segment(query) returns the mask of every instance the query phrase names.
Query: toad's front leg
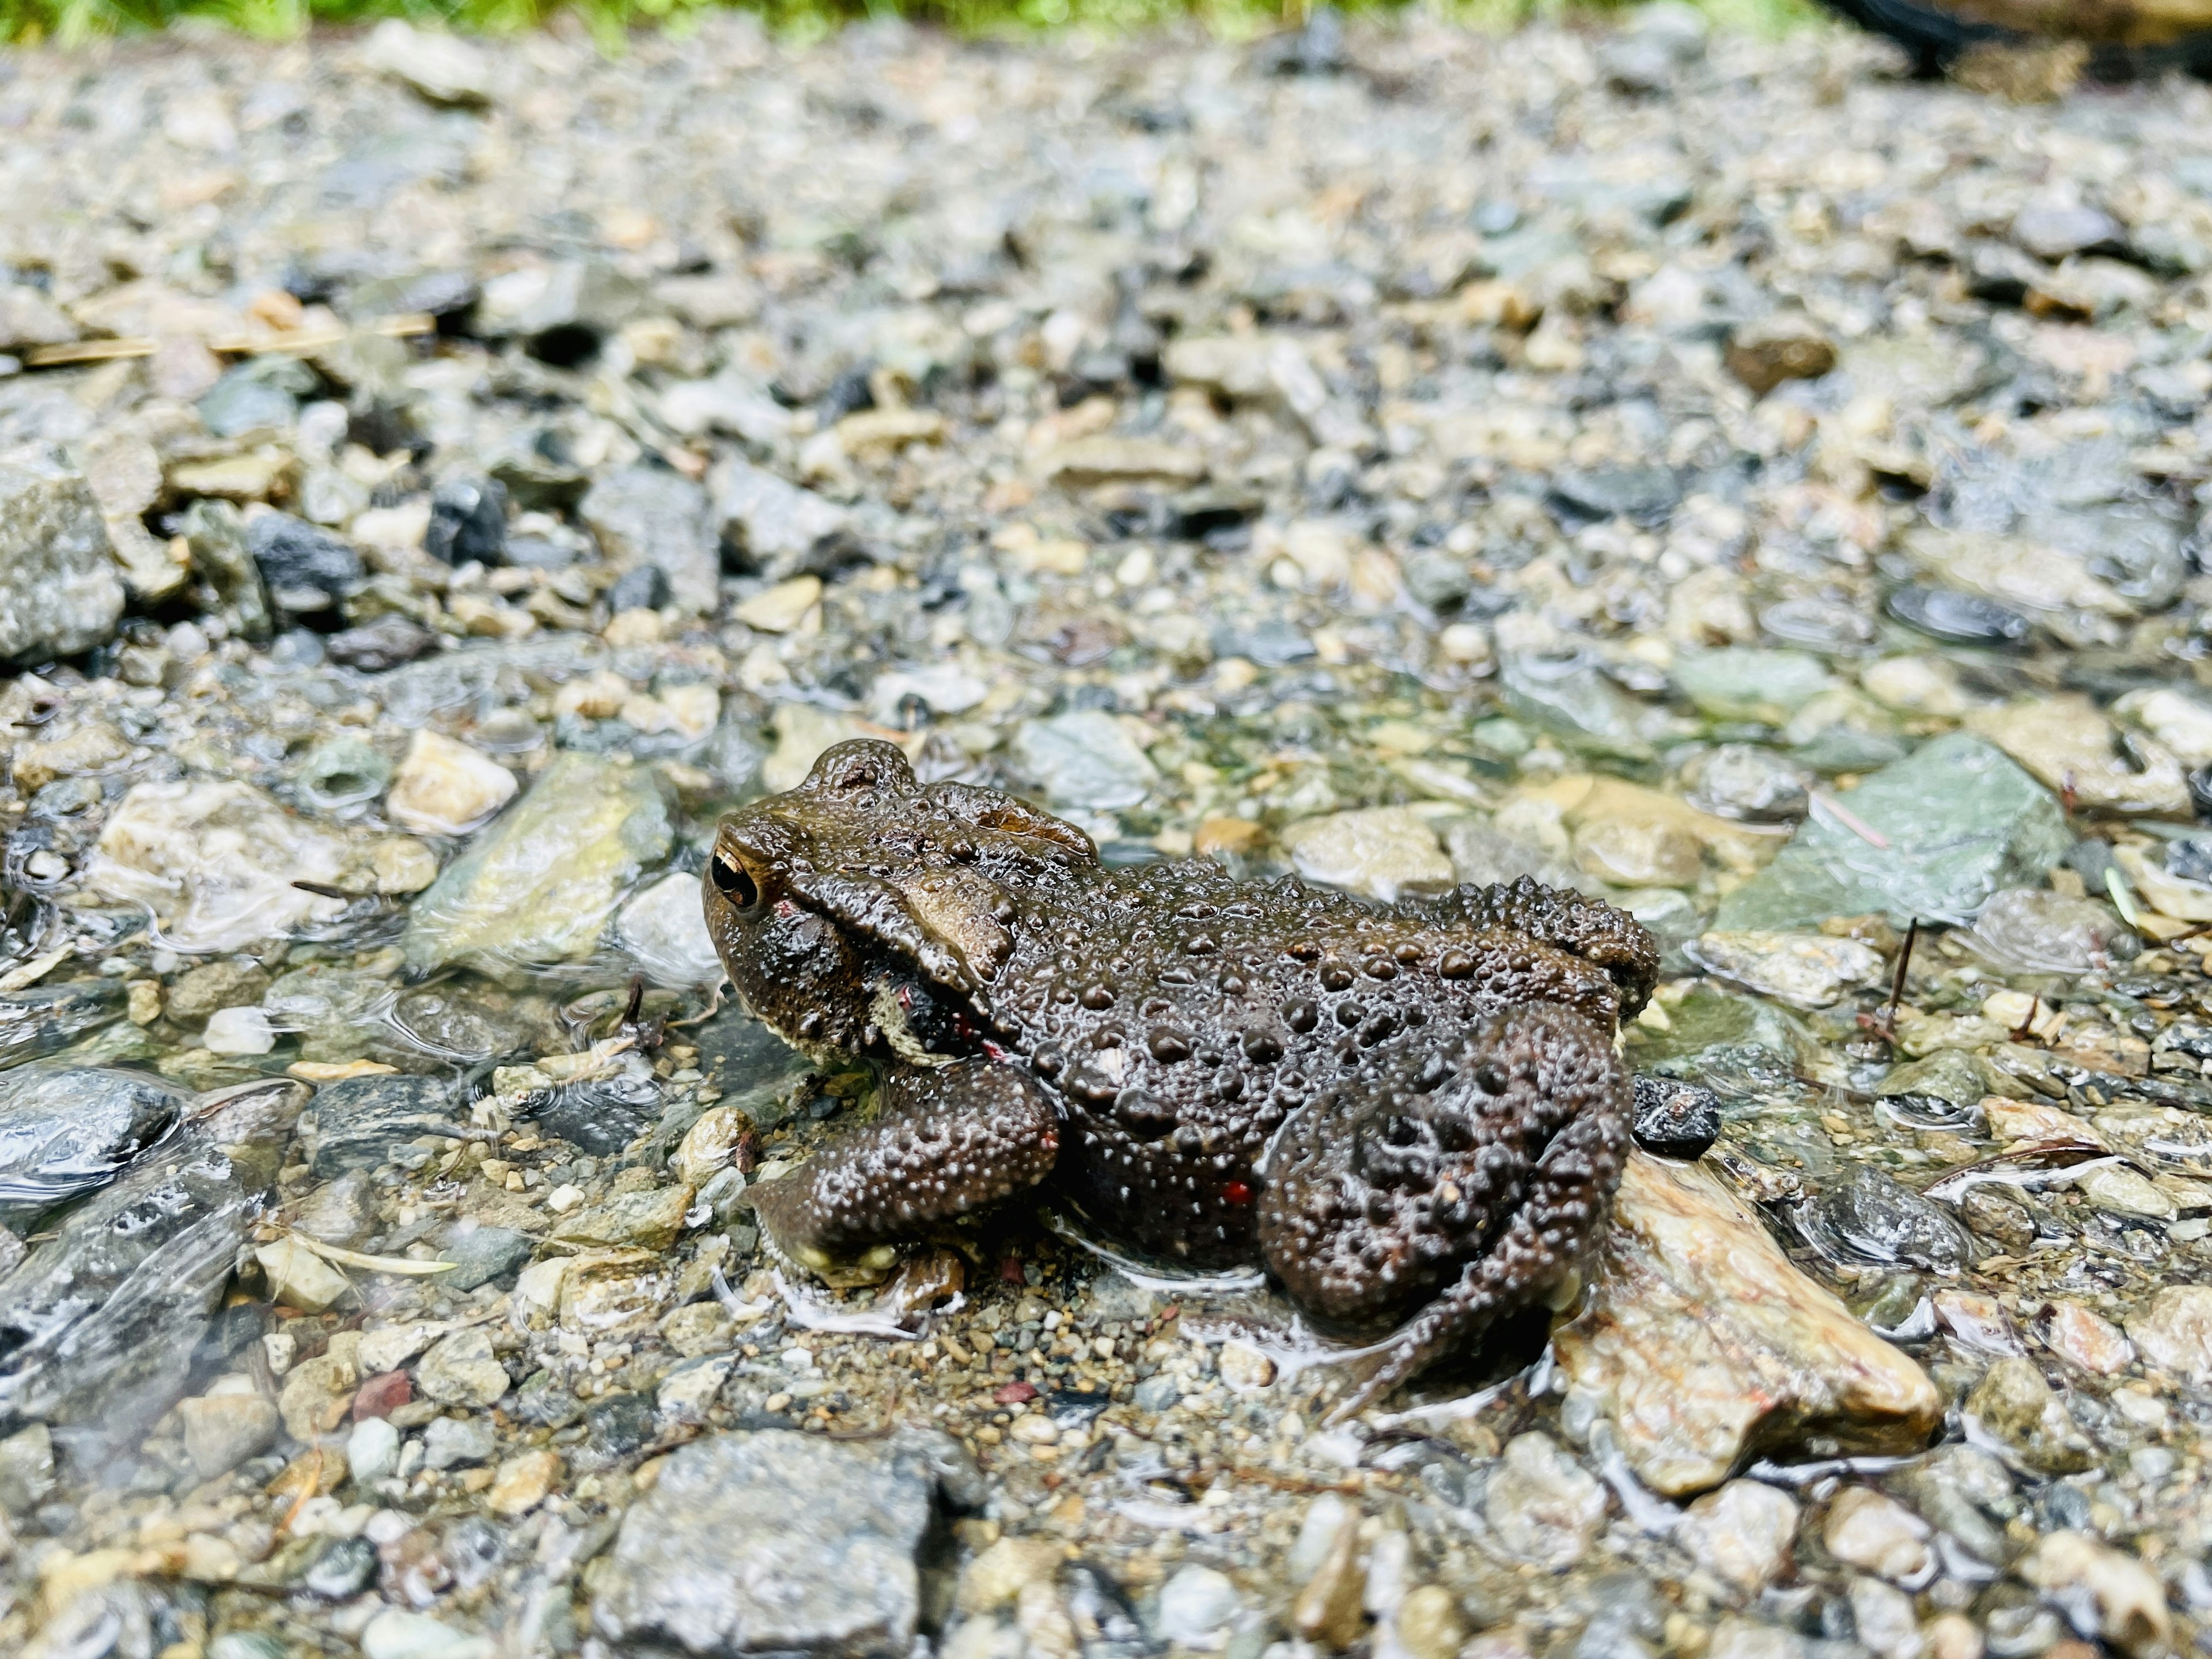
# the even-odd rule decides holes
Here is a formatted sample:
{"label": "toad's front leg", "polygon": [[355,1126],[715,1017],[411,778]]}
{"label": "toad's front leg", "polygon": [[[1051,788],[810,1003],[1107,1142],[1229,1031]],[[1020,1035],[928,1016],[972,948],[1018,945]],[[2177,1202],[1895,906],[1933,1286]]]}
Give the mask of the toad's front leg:
{"label": "toad's front leg", "polygon": [[994,1205],[1042,1181],[1053,1168],[1059,1148],[1059,1120],[1034,1081],[1014,1066],[969,1060],[947,1067],[896,1069],[884,1083],[884,1109],[872,1121],[842,1134],[791,1174],[754,1190],[754,1211],[771,1241],[792,1259],[817,1271],[872,1245],[912,1237],[925,1227]]}

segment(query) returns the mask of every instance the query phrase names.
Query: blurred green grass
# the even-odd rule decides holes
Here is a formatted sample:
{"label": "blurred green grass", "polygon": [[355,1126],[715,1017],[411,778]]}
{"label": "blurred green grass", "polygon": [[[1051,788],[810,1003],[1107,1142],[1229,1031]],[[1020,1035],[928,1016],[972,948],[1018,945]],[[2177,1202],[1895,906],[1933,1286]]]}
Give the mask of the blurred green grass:
{"label": "blurred green grass", "polygon": [[[702,14],[728,3],[756,12],[779,35],[802,40],[820,38],[848,22],[895,15],[968,34],[1015,34],[1077,28],[1116,34],[1188,19],[1229,38],[1254,36],[1300,20],[1300,0],[0,0],[0,42],[79,44],[102,37],[145,32],[188,21],[266,38],[293,37],[314,24],[358,24],[391,16],[470,33],[500,35],[534,27],[558,12],[574,13],[610,45],[632,28],[680,29]],[[1624,9],[1634,0],[1413,0],[1439,14],[1472,27],[1501,29],[1535,19]],[[1694,0],[1717,24],[1769,34],[1782,33],[1817,15],[1808,0]],[[1409,0],[1340,0],[1344,11],[1403,10]]]}

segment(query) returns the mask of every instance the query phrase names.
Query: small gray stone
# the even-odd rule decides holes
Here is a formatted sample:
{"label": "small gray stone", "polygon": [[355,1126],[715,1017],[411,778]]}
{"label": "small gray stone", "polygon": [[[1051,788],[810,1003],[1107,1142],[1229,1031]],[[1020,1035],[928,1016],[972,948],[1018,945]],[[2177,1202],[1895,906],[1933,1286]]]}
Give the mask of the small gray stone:
{"label": "small gray stone", "polygon": [[190,1097],[149,1074],[118,1068],[74,1066],[44,1061],[0,1072],[0,1224],[27,1231],[40,1216],[69,1199],[102,1186],[168,1130]]}
{"label": "small gray stone", "polygon": [[33,1424],[0,1441],[0,1510],[16,1516],[26,1515],[46,1500],[56,1486],[56,1471],[52,1437],[45,1424]]}
{"label": "small gray stone", "polygon": [[1469,818],[1449,826],[1443,842],[1457,882],[1480,886],[1509,884],[1527,874],[1549,888],[1577,890],[1583,878],[1569,864],[1540,848]]}
{"label": "small gray stone", "polygon": [[1686,1508],[1674,1538],[1698,1565],[1743,1596],[1753,1596],[1778,1577],[1789,1562],[1801,1515],[1797,1503],[1780,1489],[1750,1480],[1735,1480],[1699,1498]]}
{"label": "small gray stone", "polygon": [[284,385],[248,363],[229,371],[198,399],[198,407],[203,423],[219,438],[236,438],[264,428],[289,429],[299,416],[299,398]]}
{"label": "small gray stone", "polygon": [[724,969],[705,922],[698,876],[678,871],[644,889],[623,907],[617,921],[616,936],[654,984],[674,988],[718,984],[724,977]]}
{"label": "small gray stone", "polygon": [[1832,678],[1820,659],[1803,652],[1732,647],[1684,653],[1675,663],[1670,673],[1675,688],[1708,717],[1721,720],[1756,720],[1778,725],[1834,684]]}
{"label": "small gray stone", "polygon": [[109,639],[122,613],[125,594],[100,505],[85,478],[40,447],[0,454],[0,663],[27,665],[84,651]]}
{"label": "small gray stone", "polygon": [[177,1409],[183,1421],[185,1448],[199,1476],[203,1480],[216,1479],[271,1444],[283,1425],[276,1401],[253,1391],[213,1394],[180,1401]]}
{"label": "small gray stone", "polygon": [[449,1086],[437,1079],[394,1075],[347,1078],[326,1086],[315,1097],[312,1167],[318,1178],[329,1179],[349,1170],[370,1170],[390,1159],[397,1149],[423,1135],[448,1133],[456,1127]]}
{"label": "small gray stone", "polygon": [[1524,655],[1508,659],[1501,669],[1499,684],[1507,707],[1515,714],[1589,754],[1629,760],[1650,760],[1655,750],[1645,729],[1650,711],[1605,676],[1594,663],[1578,657],[1553,658]]}
{"label": "small gray stone", "polygon": [[2142,948],[2142,937],[2124,924],[2108,905],[2094,900],[2072,898],[2046,889],[2022,887],[2005,890],[1992,896],[1964,939],[1979,954],[2005,972],[2078,974],[2111,969],[2132,959]]}
{"label": "small gray stone", "polygon": [[1574,514],[1594,519],[1624,517],[1640,521],[1662,520],[1680,500],[1680,485],[1671,469],[1657,466],[1614,467],[1560,473],[1552,481],[1553,497]]}
{"label": "small gray stone", "polygon": [[735,456],[720,465],[708,480],[715,522],[726,544],[750,566],[771,580],[781,580],[810,568],[816,549],[847,529],[848,514],[832,502]]}
{"label": "small gray stone", "polygon": [[1173,1376],[1162,1371],[1139,1382],[1133,1392],[1133,1402],[1139,1410],[1157,1413],[1172,1409],[1182,1397],[1180,1384]]}
{"label": "small gray stone", "polygon": [[716,603],[719,561],[706,493],[698,484],[670,470],[636,465],[617,471],[594,484],[577,507],[578,519],[589,529],[611,562],[624,571],[650,565],[665,573],[672,603],[695,612],[710,612]]}
{"label": "small gray stone", "polygon": [[1972,1265],[1975,1253],[1970,1234],[1948,1212],[1872,1165],[1855,1164],[1803,1213],[1802,1224],[1809,1237],[1830,1256],[1887,1266],[1904,1266],[1950,1276]]}
{"label": "small gray stone", "polygon": [[246,546],[271,593],[299,595],[286,608],[296,610],[316,608],[302,600],[307,595],[320,594],[325,601],[343,597],[362,580],[367,572],[362,557],[350,544],[321,527],[286,514],[265,513],[253,519],[246,528]]}
{"label": "small gray stone", "polygon": [[77,329],[67,315],[40,290],[24,283],[0,283],[0,350],[15,355],[38,347],[67,343],[77,338]]}
{"label": "small gray stone", "polygon": [[1771,750],[1753,744],[1723,744],[1696,757],[1684,771],[1691,804],[1714,815],[1738,821],[1764,823],[1791,823],[1804,817],[1809,809],[1809,790],[1814,779],[1809,771]]}
{"label": "small gray stone", "polygon": [[1544,1433],[1530,1431],[1510,1441],[1486,1491],[1482,1513],[1510,1553],[1540,1568],[1555,1571],[1571,1567],[1586,1555],[1603,1520],[1607,1503],[1605,1488]]}
{"label": "small gray stone", "polygon": [[2115,249],[2124,242],[2124,232],[2117,221],[2100,209],[2080,205],[2069,207],[2040,207],[2023,210],[2013,218],[2011,237],[2020,247],[2039,258],[2053,263],[2092,249]]}
{"label": "small gray stone", "polygon": [[1049,802],[1065,807],[1101,811],[1132,807],[1145,799],[1158,779],[1151,761],[1113,716],[1098,710],[1084,710],[1024,722],[1015,733],[1010,750],[1017,768],[1042,787]]}
{"label": "small gray stone", "polygon": [[322,1553],[300,1580],[302,1589],[328,1601],[349,1600],[374,1583],[380,1563],[376,1546],[365,1537],[336,1539]]}
{"label": "small gray stone", "polygon": [[978,1496],[976,1476],[963,1453],[943,1435],[902,1430],[881,1441],[835,1443],[785,1430],[713,1436],[683,1447],[672,1456],[653,1488],[626,1514],[593,1603],[596,1626],[605,1638],[629,1647],[677,1647],[702,1659],[793,1651],[834,1659],[904,1653],[913,1643],[921,1609],[915,1556],[939,1491],[957,1503]]}
{"label": "small gray stone", "polygon": [[483,1419],[441,1417],[429,1424],[424,1434],[424,1462],[431,1470],[443,1470],[465,1464],[487,1462],[497,1449],[496,1436],[490,1423]]}
{"label": "small gray stone", "polygon": [[512,1274],[528,1261],[535,1249],[534,1242],[526,1234],[500,1226],[478,1225],[452,1238],[443,1248],[442,1259],[460,1264],[453,1273],[442,1277],[441,1283],[455,1290],[468,1291]]}
{"label": "small gray stone", "polygon": [[1194,1564],[1182,1566],[1160,1587],[1158,1604],[1158,1634],[1164,1642],[1186,1648],[1202,1644],[1239,1612],[1243,1603],[1233,1582],[1218,1570]]}
{"label": "small gray stone", "polygon": [[478,1327],[454,1332],[434,1345],[422,1358],[416,1377],[423,1396],[443,1404],[489,1407],[507,1391],[509,1379],[504,1366],[495,1358],[489,1334]]}

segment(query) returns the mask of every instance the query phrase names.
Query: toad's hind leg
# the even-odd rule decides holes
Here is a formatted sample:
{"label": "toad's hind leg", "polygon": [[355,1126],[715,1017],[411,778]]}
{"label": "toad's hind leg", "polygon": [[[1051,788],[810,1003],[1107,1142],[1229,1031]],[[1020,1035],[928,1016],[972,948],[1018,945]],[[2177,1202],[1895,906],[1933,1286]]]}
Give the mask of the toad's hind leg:
{"label": "toad's hind leg", "polygon": [[1581,1115],[1553,1139],[1535,1166],[1525,1200],[1486,1254],[1467,1265],[1457,1280],[1387,1339],[1382,1364],[1329,1413],[1331,1425],[1346,1420],[1412,1378],[1432,1360],[1465,1344],[1500,1317],[1532,1305],[1559,1290],[1587,1254],[1607,1218],[1628,1137],[1620,1113],[1602,1110]]}
{"label": "toad's hind leg", "polygon": [[1603,1224],[1626,1146],[1631,1079],[1613,1052],[1609,1030],[1567,1006],[1538,1002],[1489,1014],[1462,1030],[1395,1047],[1349,1073],[1285,1125],[1267,1159],[1258,1230],[1267,1263],[1294,1299],[1324,1319],[1366,1328],[1400,1319],[1381,1368],[1344,1409],[1357,1410],[1502,1315],[1544,1299],[1565,1279]]}
{"label": "toad's hind leg", "polygon": [[1060,1132],[1057,1116],[1029,1076],[1012,1066],[975,1060],[948,1066],[896,1072],[884,1083],[885,1109],[874,1121],[842,1134],[791,1174],[754,1190],[755,1212],[771,1241],[793,1259],[817,1270],[843,1255],[988,1206],[1043,1180],[1056,1161]]}

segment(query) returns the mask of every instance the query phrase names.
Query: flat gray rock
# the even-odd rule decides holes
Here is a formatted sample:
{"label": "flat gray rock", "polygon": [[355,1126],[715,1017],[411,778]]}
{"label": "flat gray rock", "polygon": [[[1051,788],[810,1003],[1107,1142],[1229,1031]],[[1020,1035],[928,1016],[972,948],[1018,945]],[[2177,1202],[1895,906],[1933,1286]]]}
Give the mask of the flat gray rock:
{"label": "flat gray rock", "polygon": [[977,1476],[957,1445],[943,1435],[905,1430],[880,1441],[835,1442],[789,1431],[770,1430],[696,1441],[673,1455],[651,1492],[628,1513],[610,1558],[611,1574],[593,1605],[598,1632],[634,1651],[679,1650],[699,1656],[799,1653],[842,1659],[906,1654],[913,1644],[920,1613],[920,1576],[915,1558],[939,1495],[973,1499]]}
{"label": "flat gray rock", "polygon": [[30,447],[0,456],[0,663],[27,665],[84,651],[109,639],[124,609],[125,591],[100,506],[85,478],[40,447]]}

